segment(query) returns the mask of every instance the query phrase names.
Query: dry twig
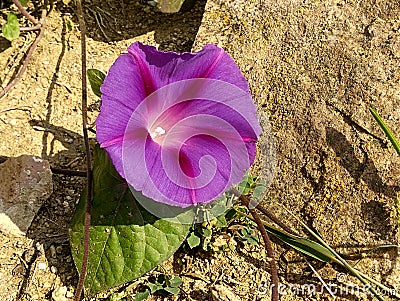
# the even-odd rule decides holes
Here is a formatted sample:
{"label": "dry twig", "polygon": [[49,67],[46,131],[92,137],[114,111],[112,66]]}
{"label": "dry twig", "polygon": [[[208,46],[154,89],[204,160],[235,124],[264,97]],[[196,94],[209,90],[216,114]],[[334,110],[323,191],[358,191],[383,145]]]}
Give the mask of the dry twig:
{"label": "dry twig", "polygon": [[270,269],[272,284],[273,285],[272,290],[272,296],[271,301],[279,301],[279,297],[278,286],[279,284],[277,266],[274,257],[274,252],[269,237],[261,220],[255,209],[250,206],[250,202],[248,198],[244,195],[240,195],[239,198],[242,203],[248,208],[256,223],[264,241],[264,246],[267,252],[267,255],[270,259]]}
{"label": "dry twig", "polygon": [[23,28],[23,31],[33,30],[40,29],[39,33],[36,37],[29,50],[24,60],[21,68],[17,75],[0,93],[0,99],[19,81],[26,70],[32,57],[32,55],[42,37],[43,37],[46,26],[46,19],[47,11],[46,6],[42,11],[41,17],[40,21],[37,20],[26,11],[24,7],[20,4],[18,0],[12,0],[24,16],[36,26],[25,28]]}
{"label": "dry twig", "polygon": [[82,0],[77,0],[77,12],[81,36],[81,41],[82,83],[82,117],[83,133],[86,152],[87,178],[87,189],[85,213],[84,236],[83,242],[84,244],[82,263],[78,284],[74,298],[75,301],[79,301],[84,287],[89,253],[90,227],[91,214],[92,192],[92,173],[91,160],[90,147],[88,135],[87,114],[87,89],[86,66],[86,28],[83,13],[82,4]]}
{"label": "dry twig", "polygon": [[14,3],[23,15],[30,21],[35,25],[39,24],[40,22],[26,11],[26,9],[22,6],[18,0],[13,0]]}

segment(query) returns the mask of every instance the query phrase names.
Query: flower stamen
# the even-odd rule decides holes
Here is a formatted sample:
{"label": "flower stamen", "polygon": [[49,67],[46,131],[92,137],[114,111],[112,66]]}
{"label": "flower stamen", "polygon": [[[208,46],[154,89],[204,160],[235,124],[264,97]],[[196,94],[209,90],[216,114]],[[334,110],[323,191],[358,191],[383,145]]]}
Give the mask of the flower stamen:
{"label": "flower stamen", "polygon": [[159,126],[154,129],[155,130],[150,131],[150,135],[153,140],[154,141],[160,144],[159,141],[160,143],[162,139],[161,135],[162,137],[166,132],[166,130],[160,126]]}

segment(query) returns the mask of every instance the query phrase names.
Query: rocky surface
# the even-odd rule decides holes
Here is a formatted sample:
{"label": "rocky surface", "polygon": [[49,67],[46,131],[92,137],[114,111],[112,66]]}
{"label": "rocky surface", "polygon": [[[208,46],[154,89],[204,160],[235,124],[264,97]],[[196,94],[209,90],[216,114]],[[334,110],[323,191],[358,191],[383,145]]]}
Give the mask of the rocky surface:
{"label": "rocky surface", "polygon": [[[392,129],[400,135],[400,18],[400,5],[398,1],[268,1],[227,1],[209,0],[195,43],[197,49],[208,43],[215,43],[226,49],[238,63],[242,71],[249,80],[254,99],[269,117],[277,145],[277,163],[274,180],[268,194],[272,200],[268,208],[295,227],[296,221],[281,208],[283,204],[317,231],[332,245],[347,253],[381,244],[396,244],[400,242],[396,195],[400,189],[400,160],[385,138],[369,112],[369,107],[375,108],[387,122]],[[386,253],[386,258],[365,260],[361,263],[365,269],[371,271],[377,279],[400,289],[400,259],[395,248]]]}
{"label": "rocky surface", "polygon": [[27,155],[22,155],[16,158],[12,157],[0,165],[0,230],[4,231],[11,234],[25,234],[38,211],[46,200],[48,199],[53,191],[52,173],[51,172],[49,162],[38,157]]}

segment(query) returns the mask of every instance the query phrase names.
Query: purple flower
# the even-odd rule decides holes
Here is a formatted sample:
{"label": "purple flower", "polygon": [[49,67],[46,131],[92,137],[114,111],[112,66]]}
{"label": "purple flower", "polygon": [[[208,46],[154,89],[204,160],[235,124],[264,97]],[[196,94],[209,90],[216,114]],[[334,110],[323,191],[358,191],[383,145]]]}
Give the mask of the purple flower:
{"label": "purple flower", "polygon": [[150,46],[135,42],[128,49],[128,53],[122,55],[115,61],[101,87],[102,97],[101,111],[96,121],[97,137],[101,147],[105,148],[116,169],[136,191],[141,191],[143,195],[156,201],[170,205],[184,207],[209,202],[240,181],[254,160],[256,152],[256,143],[261,131],[247,83],[236,64],[224,50],[214,45],[207,45],[200,52],[179,54],[171,52],[161,52]]}

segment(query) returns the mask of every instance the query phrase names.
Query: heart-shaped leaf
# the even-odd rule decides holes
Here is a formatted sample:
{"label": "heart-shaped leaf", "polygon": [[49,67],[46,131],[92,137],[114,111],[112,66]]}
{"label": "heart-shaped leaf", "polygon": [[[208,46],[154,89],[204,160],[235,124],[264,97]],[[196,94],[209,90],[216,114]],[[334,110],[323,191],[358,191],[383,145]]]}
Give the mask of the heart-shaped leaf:
{"label": "heart-shaped leaf", "polygon": [[[179,247],[187,235],[191,225],[186,223],[182,223],[179,215],[173,218],[164,219],[156,217],[148,212],[136,201],[127,184],[119,175],[114,168],[105,151],[96,146],[94,153],[93,188],[93,198],[91,214],[90,241],[89,258],[85,283],[85,292],[87,297],[96,293],[130,281],[144,274],[171,256]],[[71,223],[70,235],[72,252],[76,266],[80,271],[82,265],[84,222],[86,194],[84,190]]]}
{"label": "heart-shaped leaf", "polygon": [[193,249],[195,247],[199,246],[201,241],[199,237],[197,236],[192,232],[190,236],[187,238],[187,242],[190,248]]}
{"label": "heart-shaped leaf", "polygon": [[96,96],[101,97],[101,94],[100,87],[103,83],[104,79],[106,76],[102,71],[95,69],[88,69],[87,71],[87,75],[93,92]]}
{"label": "heart-shaped leaf", "polygon": [[19,25],[17,16],[13,13],[9,13],[7,16],[7,23],[2,26],[2,32],[5,38],[10,41],[14,40],[18,38],[20,33],[20,27]]}

